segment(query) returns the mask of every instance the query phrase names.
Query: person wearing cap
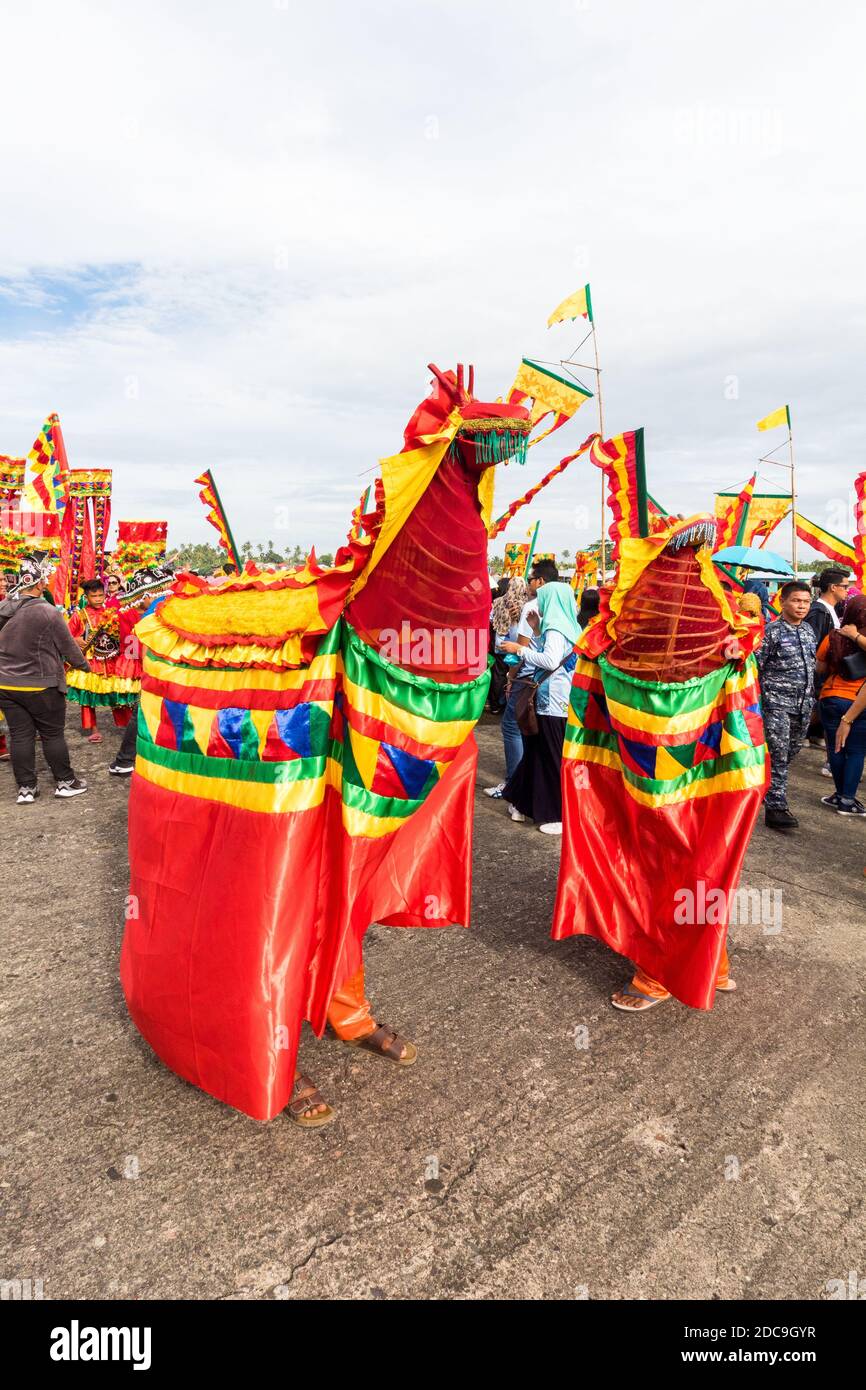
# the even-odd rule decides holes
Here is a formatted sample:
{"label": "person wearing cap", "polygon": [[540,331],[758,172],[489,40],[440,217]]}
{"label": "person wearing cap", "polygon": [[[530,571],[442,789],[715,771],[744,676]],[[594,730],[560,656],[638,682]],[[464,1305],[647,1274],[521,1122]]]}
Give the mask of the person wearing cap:
{"label": "person wearing cap", "polygon": [[[166,565],[136,570],[116,598],[119,607],[121,656],[125,663],[123,671],[133,677],[140,691],[142,665],[140,645],[134,631],[136,625],[143,617],[152,612],[167,594],[174,580],[173,570]],[[139,703],[137,699],[114,760],[109,764],[108,771],[111,776],[131,776],[135,765]]]}
{"label": "person wearing cap", "polygon": [[771,772],[770,784],[765,795],[765,825],[780,830],[796,829],[799,823],[788,806],[788,770],[806,735],[814,699],[816,644],[813,628],[806,622],[809,606],[809,586],[801,580],[791,580],[781,587],[781,616],[768,626],[763,640],[756,653],[762,697],[762,712]]}
{"label": "person wearing cap", "polygon": [[11,759],[18,789],[17,804],[33,804],[38,794],[35,748],[38,733],[45,758],[55,780],[55,796],[64,800],[86,792],[86,783],[77,777],[71,765],[64,732],[66,709],[66,664],[85,672],[89,670],[88,662],[71,635],[61,611],[41,598],[47,577],[47,566],[38,558],[25,558],[5,601],[0,604],[0,696],[11,737]]}

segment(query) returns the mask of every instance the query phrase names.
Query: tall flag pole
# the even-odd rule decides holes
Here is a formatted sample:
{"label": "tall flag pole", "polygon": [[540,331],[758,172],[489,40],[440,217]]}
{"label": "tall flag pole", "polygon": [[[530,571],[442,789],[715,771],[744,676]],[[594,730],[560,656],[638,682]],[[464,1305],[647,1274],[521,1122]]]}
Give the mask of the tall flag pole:
{"label": "tall flag pole", "polygon": [[855,491],[856,499],[855,506],[854,565],[855,577],[858,588],[863,591],[866,584],[866,471],[859,473],[855,480]]}
{"label": "tall flag pole", "polygon": [[[765,431],[783,425],[787,427],[788,435],[789,463],[785,465],[767,455],[758,461],[771,463],[777,466],[789,467],[791,476],[792,557],[792,567],[796,575],[798,562],[796,512],[797,514],[797,503],[795,461],[790,406],[786,405],[779,408],[757,423],[758,431]],[[771,454],[777,451],[772,449]]]}
{"label": "tall flag pole", "polygon": [[[590,285],[586,285],[563,301],[553,312],[548,320],[548,326],[581,316],[587,320],[592,338],[595,366],[588,369],[595,371],[597,387],[596,391],[600,435],[603,440],[605,436],[600,364]],[[601,582],[605,580],[607,558],[606,545],[606,499],[604,474],[602,474],[600,486],[600,528],[601,546],[600,550]],[[574,353],[571,358],[562,365],[572,365]]]}
{"label": "tall flag pole", "polygon": [[[540,521],[537,521],[532,533],[526,560],[524,575],[524,579],[528,580],[533,557],[536,547],[540,525]],[[530,535],[529,530],[526,535]]]}

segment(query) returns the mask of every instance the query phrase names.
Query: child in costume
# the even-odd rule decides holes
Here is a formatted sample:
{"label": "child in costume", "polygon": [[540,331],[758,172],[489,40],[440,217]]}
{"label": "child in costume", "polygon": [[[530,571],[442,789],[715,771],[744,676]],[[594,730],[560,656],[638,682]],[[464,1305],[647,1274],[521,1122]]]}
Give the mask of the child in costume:
{"label": "child in costume", "polygon": [[[142,672],[141,645],[134,631],[136,625],[147,613],[151,612],[170,590],[174,580],[173,570],[167,565],[139,568],[133,573],[117,597],[119,616],[121,658],[128,662],[128,674],[140,693]],[[136,699],[117,754],[107,769],[112,776],[130,776],[134,768],[137,731],[138,699]]]}
{"label": "child in costume", "polygon": [[84,605],[75,610],[69,620],[70,632],[89,662],[90,670],[86,673],[69,670],[67,698],[80,706],[82,733],[89,733],[89,742],[102,743],[102,737],[97,728],[96,709],[106,706],[110,708],[115,725],[124,729],[129,722],[140,687],[140,676],[135,675],[136,663],[121,650],[121,632],[118,608],[116,601],[107,602],[103,581],[90,578],[82,584]]}

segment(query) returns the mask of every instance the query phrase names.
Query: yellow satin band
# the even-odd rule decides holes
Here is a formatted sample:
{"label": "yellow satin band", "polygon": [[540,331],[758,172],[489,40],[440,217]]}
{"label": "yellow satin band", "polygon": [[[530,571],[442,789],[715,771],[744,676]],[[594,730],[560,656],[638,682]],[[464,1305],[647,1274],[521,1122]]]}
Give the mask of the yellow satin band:
{"label": "yellow satin band", "polygon": [[326,778],[321,777],[282,783],[263,783],[243,782],[228,778],[217,778],[182,772],[151,762],[139,754],[136,760],[136,773],[155,785],[177,793],[230,805],[246,810],[268,814],[297,812],[320,805],[325,794]]}
{"label": "yellow satin band", "polygon": [[[227,805],[260,814],[294,813],[321,806],[328,787],[339,792],[342,779],[341,765],[329,759],[325,776],[288,783],[249,783],[179,772],[137,756],[135,772],[151,783],[169,791]],[[342,823],[349,836],[360,838],[380,838],[399,830],[406,822],[406,817],[382,817],[371,815],[359,809],[342,805]]]}
{"label": "yellow satin band", "polygon": [[402,709],[379,694],[353,683],[348,677],[344,676],[343,683],[348,705],[399,730],[418,742],[445,748],[457,748],[468,738],[474,727],[474,721],[451,721],[440,723]]}
{"label": "yellow satin band", "polygon": [[[718,793],[730,791],[739,791],[763,787],[765,780],[765,769],[762,763],[720,774],[713,777],[697,779],[684,787],[668,793],[649,793],[640,791],[625,777],[621,777],[622,787],[634,800],[643,805],[654,807],[676,804]],[[590,763],[607,767],[621,774],[622,764],[617,754],[607,749],[591,745],[566,741],[562,757],[567,761]]]}
{"label": "yellow satin band", "polygon": [[[193,669],[169,664],[146,652],[144,666],[146,674],[154,679],[186,687],[193,691],[197,688],[217,691],[262,690],[278,692],[299,689],[311,681],[334,680],[338,670],[338,653],[332,653],[315,657],[309,665],[279,672],[250,669],[246,670]],[[203,659],[204,648],[195,648],[201,654]]]}
{"label": "yellow satin band", "polygon": [[375,568],[406,523],[409,516],[426,490],[462,422],[460,411],[456,407],[449,415],[442,431],[420,447],[379,461],[385,498],[385,517],[368,563],[356,580],[349,594],[347,602],[351,602],[363,588]]}
{"label": "yellow satin band", "polygon": [[484,471],[478,485],[478,494],[482,520],[486,531],[489,531],[493,516],[495,480],[496,470],[495,466],[491,466]]}

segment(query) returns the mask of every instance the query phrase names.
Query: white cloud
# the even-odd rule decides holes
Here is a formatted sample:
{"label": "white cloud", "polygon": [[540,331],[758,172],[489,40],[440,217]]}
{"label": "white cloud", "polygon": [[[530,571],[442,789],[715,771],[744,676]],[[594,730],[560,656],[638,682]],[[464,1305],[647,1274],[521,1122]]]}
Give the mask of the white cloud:
{"label": "white cloud", "polygon": [[[476,361],[481,391],[500,394],[523,353],[558,359],[577,342],[573,329],[544,329],[551,306],[586,278],[593,282],[609,432],[645,424],[651,491],[678,511],[708,506],[713,488],[745,480],[765,442],[753,422],[787,400],[795,417],[803,510],[824,521],[865,462],[859,372],[864,317],[862,193],[856,183],[864,90],[854,70],[865,34],[861,15],[776,0],[720,5],[613,3],[335,3],[78,3],[21,4],[4,7],[3,199],[0,257],[6,291],[0,298],[0,452],[23,452],[48,409],[61,412],[72,463],[115,467],[114,515],[168,515],[174,539],[206,535],[192,477],[212,464],[238,535],[267,540],[283,507],[291,525],[274,540],[334,548],[375,458],[399,447],[403,425],[426,387],[425,362]],[[577,462],[538,504],[545,548],[571,547],[596,535],[597,478]],[[520,473],[510,469],[499,489],[503,506],[591,429],[591,404]],[[590,524],[575,531],[575,507],[589,506]]]}

